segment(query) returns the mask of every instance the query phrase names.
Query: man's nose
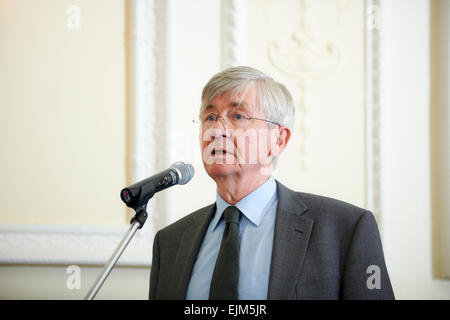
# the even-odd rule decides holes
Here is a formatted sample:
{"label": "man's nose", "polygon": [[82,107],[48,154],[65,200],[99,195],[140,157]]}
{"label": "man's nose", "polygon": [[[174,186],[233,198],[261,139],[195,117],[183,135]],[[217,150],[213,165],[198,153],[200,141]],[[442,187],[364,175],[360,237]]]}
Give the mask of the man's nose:
{"label": "man's nose", "polygon": [[226,120],[221,116],[219,120],[219,117],[217,120],[212,127],[211,127],[206,131],[204,136],[204,140],[209,140],[223,138],[229,138],[231,135],[230,129],[228,128],[226,124]]}

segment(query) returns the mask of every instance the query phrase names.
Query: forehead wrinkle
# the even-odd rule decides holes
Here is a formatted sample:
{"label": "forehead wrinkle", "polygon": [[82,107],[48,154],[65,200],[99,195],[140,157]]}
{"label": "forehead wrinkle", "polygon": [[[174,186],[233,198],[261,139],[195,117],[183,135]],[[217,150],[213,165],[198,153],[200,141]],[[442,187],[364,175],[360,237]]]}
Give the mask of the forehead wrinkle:
{"label": "forehead wrinkle", "polygon": [[231,103],[235,103],[238,105],[232,105],[238,108],[243,107],[250,112],[251,110],[251,106],[245,103],[244,99],[245,100],[253,86],[256,90],[255,95],[255,111],[260,111],[261,107],[259,104],[259,91],[258,84],[253,81],[249,82],[240,84],[240,85],[232,87],[224,86],[213,91],[208,95],[202,97],[205,98],[203,106],[205,106],[201,108],[201,113],[206,112],[206,110],[213,108],[217,109],[218,108],[210,103],[218,97],[224,95],[228,95],[230,102],[227,104],[231,105]]}

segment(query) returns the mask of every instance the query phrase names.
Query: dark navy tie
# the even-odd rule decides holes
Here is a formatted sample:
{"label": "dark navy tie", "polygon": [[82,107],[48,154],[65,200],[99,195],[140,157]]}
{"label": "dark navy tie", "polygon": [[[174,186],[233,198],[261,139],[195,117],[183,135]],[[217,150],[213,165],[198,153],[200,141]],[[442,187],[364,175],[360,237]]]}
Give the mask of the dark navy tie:
{"label": "dark navy tie", "polygon": [[219,253],[215,266],[211,282],[209,297],[210,300],[238,300],[239,261],[239,225],[241,214],[240,210],[234,206],[230,206],[225,209],[224,214],[226,224],[223,235]]}

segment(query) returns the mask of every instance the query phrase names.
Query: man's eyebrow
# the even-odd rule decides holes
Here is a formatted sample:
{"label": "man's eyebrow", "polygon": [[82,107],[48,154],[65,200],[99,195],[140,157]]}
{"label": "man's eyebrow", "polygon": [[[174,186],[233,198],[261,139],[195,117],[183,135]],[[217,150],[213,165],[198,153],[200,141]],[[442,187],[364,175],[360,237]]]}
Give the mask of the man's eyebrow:
{"label": "man's eyebrow", "polygon": [[247,108],[247,103],[246,105],[245,101],[230,101],[229,104],[229,106],[239,108]]}
{"label": "man's eyebrow", "polygon": [[[228,105],[231,107],[242,108],[240,107],[247,108],[247,104],[244,102],[234,101],[230,101]],[[215,109],[216,107],[214,105],[210,104],[208,104],[205,108],[204,110]]]}
{"label": "man's eyebrow", "polygon": [[[248,109],[248,107],[247,103],[244,102],[246,101],[241,101],[231,100],[228,104],[228,106],[236,108],[240,109],[238,108]],[[216,108],[214,105],[210,104],[207,105],[206,105],[205,109],[202,110],[205,111],[212,109],[216,109]]]}

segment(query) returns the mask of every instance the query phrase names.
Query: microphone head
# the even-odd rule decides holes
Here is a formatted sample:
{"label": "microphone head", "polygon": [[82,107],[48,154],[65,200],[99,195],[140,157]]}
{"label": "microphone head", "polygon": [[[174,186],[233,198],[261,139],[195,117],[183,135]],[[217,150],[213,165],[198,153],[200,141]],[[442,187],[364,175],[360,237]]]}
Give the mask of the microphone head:
{"label": "microphone head", "polygon": [[194,169],[192,165],[188,163],[180,161],[177,161],[170,167],[176,170],[179,174],[179,179],[177,183],[183,185],[190,181],[194,175]]}

